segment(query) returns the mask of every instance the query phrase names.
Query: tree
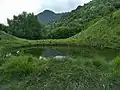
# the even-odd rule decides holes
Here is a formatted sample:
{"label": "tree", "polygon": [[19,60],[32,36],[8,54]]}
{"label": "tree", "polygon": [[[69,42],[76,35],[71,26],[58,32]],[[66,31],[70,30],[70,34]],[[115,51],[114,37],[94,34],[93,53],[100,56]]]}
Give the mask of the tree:
{"label": "tree", "polygon": [[52,31],[54,32],[49,33],[48,38],[57,39],[61,39],[68,38],[76,34],[77,33],[79,33],[82,29],[81,25],[77,23],[73,22],[75,23],[68,24],[71,26],[65,26],[67,27],[64,26],[56,28],[57,29]]}
{"label": "tree", "polygon": [[32,40],[37,39],[42,39],[43,38],[42,34],[43,32],[42,28],[43,28],[41,24],[37,21],[37,17],[32,13],[22,12],[24,13],[20,14],[17,16],[15,16],[14,14],[13,19],[9,20],[11,19],[7,19],[8,25],[9,25],[9,29],[8,33],[16,36],[21,38],[32,39]]}
{"label": "tree", "polygon": [[3,31],[7,31],[7,26],[6,26],[2,24],[0,24],[0,30]]}

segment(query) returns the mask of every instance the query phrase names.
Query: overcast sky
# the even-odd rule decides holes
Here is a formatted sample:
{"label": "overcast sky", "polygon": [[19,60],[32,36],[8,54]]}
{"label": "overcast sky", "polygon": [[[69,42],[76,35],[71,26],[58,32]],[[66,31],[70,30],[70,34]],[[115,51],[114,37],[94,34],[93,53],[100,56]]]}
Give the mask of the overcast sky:
{"label": "overcast sky", "polygon": [[36,14],[37,14],[43,11],[44,10],[48,9],[58,13],[62,12],[66,12],[70,11],[74,9],[79,5],[83,5],[83,4],[88,2],[91,0],[0,0],[0,23],[2,23],[6,24],[6,19],[9,18],[11,19],[13,15],[19,15],[17,14],[24,12],[22,11],[33,12]]}

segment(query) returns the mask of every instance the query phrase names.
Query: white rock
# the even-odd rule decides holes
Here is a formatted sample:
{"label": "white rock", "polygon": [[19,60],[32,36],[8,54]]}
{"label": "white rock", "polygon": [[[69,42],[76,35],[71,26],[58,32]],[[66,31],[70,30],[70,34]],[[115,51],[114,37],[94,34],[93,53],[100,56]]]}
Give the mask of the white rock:
{"label": "white rock", "polygon": [[19,51],[15,52],[18,54],[21,52]]}
{"label": "white rock", "polygon": [[64,56],[56,56],[53,58],[58,59],[64,59],[66,57]]}
{"label": "white rock", "polygon": [[39,56],[39,60],[45,60],[47,59],[41,56]]}
{"label": "white rock", "polygon": [[12,55],[11,53],[7,54],[6,53],[6,57],[8,57]]}

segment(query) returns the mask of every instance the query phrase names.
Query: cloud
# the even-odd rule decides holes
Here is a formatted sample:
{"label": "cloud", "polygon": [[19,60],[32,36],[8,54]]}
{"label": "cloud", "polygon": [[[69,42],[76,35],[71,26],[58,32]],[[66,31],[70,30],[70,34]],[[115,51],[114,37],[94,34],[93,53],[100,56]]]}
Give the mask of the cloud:
{"label": "cloud", "polygon": [[0,23],[6,23],[6,19],[8,18],[12,18],[13,15],[19,15],[17,14],[24,12],[22,11],[33,12],[36,14],[43,11],[43,10],[47,9],[52,10],[56,12],[66,12],[74,9],[79,5],[83,5],[83,4],[88,2],[90,0],[0,0]]}
{"label": "cloud", "polygon": [[46,2],[42,0],[41,0],[42,2],[41,6],[42,5],[41,9],[42,7],[42,10],[48,9],[52,10],[56,12],[65,12],[70,11],[74,9],[79,5],[83,5],[83,4],[88,2],[91,0],[49,0]]}
{"label": "cloud", "polygon": [[13,15],[18,15],[18,14],[23,12],[24,11],[37,13],[37,9],[40,8],[40,3],[39,5],[40,0],[0,0],[0,23],[6,23],[6,18],[12,18]]}

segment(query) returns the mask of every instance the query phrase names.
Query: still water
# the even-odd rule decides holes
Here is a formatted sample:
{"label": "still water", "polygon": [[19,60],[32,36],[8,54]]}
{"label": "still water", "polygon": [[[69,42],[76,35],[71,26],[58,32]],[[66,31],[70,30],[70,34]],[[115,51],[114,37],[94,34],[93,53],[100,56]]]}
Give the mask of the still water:
{"label": "still water", "polygon": [[118,56],[120,56],[120,52],[118,49],[117,51],[115,50],[107,49],[103,50],[92,48],[87,48],[83,47],[85,48],[81,47],[83,48],[77,47],[28,47],[30,48],[26,48],[18,49],[21,51],[25,54],[30,54],[36,57],[42,56],[43,57],[49,57],[62,56],[66,56],[75,58],[78,57],[84,57],[91,58],[98,57],[103,58],[107,60],[111,60]]}

